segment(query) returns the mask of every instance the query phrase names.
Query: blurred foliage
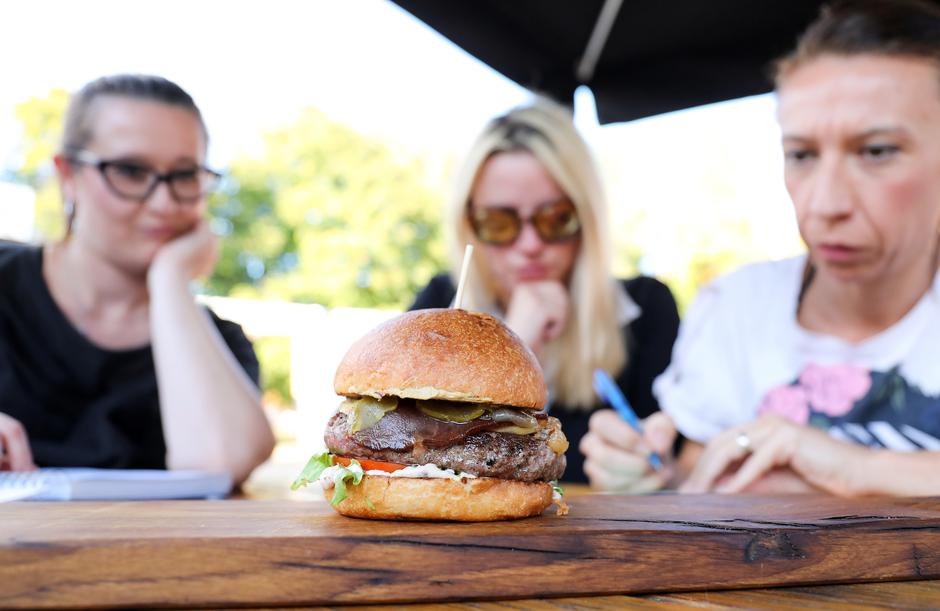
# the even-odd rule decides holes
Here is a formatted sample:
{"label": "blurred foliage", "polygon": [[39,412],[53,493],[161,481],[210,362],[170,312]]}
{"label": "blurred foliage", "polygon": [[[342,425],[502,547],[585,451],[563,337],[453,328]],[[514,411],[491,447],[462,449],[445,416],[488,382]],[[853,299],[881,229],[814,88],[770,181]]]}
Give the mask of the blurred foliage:
{"label": "blurred foliage", "polygon": [[290,339],[286,337],[272,337],[256,337],[252,342],[261,367],[261,384],[264,394],[264,401],[266,405],[282,408],[289,407],[291,402],[290,381]]}
{"label": "blurred foliage", "polygon": [[63,119],[70,95],[64,89],[53,89],[47,96],[31,98],[15,106],[15,115],[23,130],[23,135],[16,152],[19,159],[18,167],[12,174],[16,180],[33,188],[36,193],[34,213],[37,232],[47,238],[54,238],[62,235],[65,226],[60,193],[54,175],[53,158],[58,151],[62,135]]}
{"label": "blurred foliage", "polygon": [[225,235],[221,261],[207,287],[210,292],[241,297],[269,298],[334,306],[404,308],[429,278],[445,264],[440,224],[441,188],[432,187],[422,161],[398,158],[390,148],[330,120],[320,112],[308,108],[294,124],[266,135],[264,151],[256,157],[240,156],[232,164],[222,191],[213,198],[211,210],[217,230]]}
{"label": "blurred foliage", "polygon": [[69,100],[69,93],[61,89],[54,89],[46,97],[35,97],[18,104],[15,109],[15,115],[23,129],[23,138],[18,149],[20,160],[17,175],[23,182],[37,189],[48,181],[51,173],[50,161],[57,152],[61,141],[64,114]]}
{"label": "blurred foliage", "polygon": [[[327,306],[406,308],[417,291],[446,263],[440,225],[441,189],[430,184],[425,166],[420,160],[399,158],[387,145],[367,138],[331,120],[315,109],[306,109],[295,123],[265,135],[263,149],[257,156],[242,155],[234,160],[219,192],[212,197],[210,209],[216,231],[224,236],[219,264],[205,287],[209,293],[237,297],[321,304]],[[264,370],[264,389],[289,397],[289,344],[264,340],[256,344]]]}

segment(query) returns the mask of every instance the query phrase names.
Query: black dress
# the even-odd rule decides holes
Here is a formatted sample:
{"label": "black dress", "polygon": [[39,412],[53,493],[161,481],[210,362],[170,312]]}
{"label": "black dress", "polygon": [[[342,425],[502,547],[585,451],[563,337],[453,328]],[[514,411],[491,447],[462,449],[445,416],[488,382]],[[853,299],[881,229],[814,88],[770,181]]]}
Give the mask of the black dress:
{"label": "black dress", "polygon": [[[153,356],[150,346],[126,350],[106,350],[92,343],[73,326],[53,300],[42,274],[42,250],[38,247],[0,243],[0,411],[19,421],[26,428],[34,461],[39,467],[165,468],[165,449]],[[251,344],[238,325],[212,315],[212,319],[228,346],[251,379],[258,384],[259,366]]]}
{"label": "black dress", "polygon": [[[641,309],[641,315],[622,328],[628,353],[628,365],[614,378],[641,419],[657,411],[659,407],[652,393],[652,382],[669,364],[672,348],[678,332],[679,318],[676,304],[668,287],[653,277],[641,276],[621,281],[629,296]],[[570,443],[566,456],[568,466],[563,480],[571,482],[587,482],[583,470],[583,456],[578,449],[581,438],[587,433],[590,414],[604,406],[600,403],[589,409],[574,409],[553,402],[548,411],[560,420],[562,428]],[[450,306],[457,291],[448,274],[439,274],[418,295],[410,309],[445,308]]]}

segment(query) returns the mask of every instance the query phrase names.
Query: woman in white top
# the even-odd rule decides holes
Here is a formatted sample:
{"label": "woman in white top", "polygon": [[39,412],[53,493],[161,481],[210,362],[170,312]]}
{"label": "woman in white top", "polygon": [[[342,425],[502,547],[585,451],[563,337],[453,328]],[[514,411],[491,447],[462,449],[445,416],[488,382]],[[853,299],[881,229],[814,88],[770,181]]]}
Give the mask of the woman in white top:
{"label": "woman in white top", "polygon": [[[837,494],[940,495],[940,333],[940,8],[917,0],[848,2],[830,6],[807,31],[795,52],[779,62],[776,80],[785,159],[785,178],[808,254],[791,260],[748,266],[705,287],[683,323],[672,364],[653,386],[663,411],[648,418],[642,438],[609,411],[596,413],[581,445],[591,483],[603,489],[641,492],[675,484],[684,492],[795,491],[820,490]],[[661,471],[650,470],[646,456],[652,449],[666,454],[679,430],[688,440],[676,462]]]}

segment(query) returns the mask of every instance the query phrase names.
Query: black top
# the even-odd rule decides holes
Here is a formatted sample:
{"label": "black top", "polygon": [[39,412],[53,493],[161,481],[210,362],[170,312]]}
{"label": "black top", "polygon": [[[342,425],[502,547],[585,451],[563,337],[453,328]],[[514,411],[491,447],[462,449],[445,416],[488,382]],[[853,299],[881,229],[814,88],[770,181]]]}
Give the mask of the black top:
{"label": "black top", "polygon": [[[42,248],[0,243],[0,365],[0,411],[19,421],[27,430],[34,461],[38,466],[73,466],[111,468],[165,468],[166,450],[161,422],[154,362],[150,346],[118,351],[104,349],[92,343],[73,326],[54,301],[42,276]],[[250,342],[237,324],[219,319],[212,313],[212,319],[237,360],[257,385],[259,377],[259,366]]]}
{"label": "black top", "polygon": [[[678,333],[679,319],[676,303],[668,287],[653,277],[640,276],[622,282],[631,299],[640,307],[642,314],[622,329],[628,353],[628,365],[614,378],[641,419],[657,411],[659,406],[652,393],[652,382],[669,364],[673,344]],[[599,404],[588,410],[570,408],[554,403],[549,408],[550,413],[561,421],[562,428],[570,443],[566,456],[568,465],[563,479],[572,482],[587,482],[583,470],[583,457],[577,448],[581,438],[586,434],[591,413],[605,406]],[[411,310],[450,306],[457,292],[447,273],[434,277],[416,298]]]}

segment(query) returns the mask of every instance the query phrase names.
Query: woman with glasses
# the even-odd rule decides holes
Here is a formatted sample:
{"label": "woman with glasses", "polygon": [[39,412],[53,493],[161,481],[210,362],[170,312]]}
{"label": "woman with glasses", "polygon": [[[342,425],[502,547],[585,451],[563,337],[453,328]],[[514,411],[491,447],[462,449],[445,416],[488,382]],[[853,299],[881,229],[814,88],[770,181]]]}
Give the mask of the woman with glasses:
{"label": "woman with glasses", "polygon": [[[678,485],[684,492],[825,492],[844,495],[940,495],[940,97],[940,6],[918,0],[856,0],[827,6],[803,36],[794,52],[778,63],[776,81],[786,184],[807,253],[787,260],[753,264],[717,280],[702,291],[684,323],[670,368],[653,386],[664,411],[648,419],[643,439],[607,412],[596,413],[585,445],[591,459],[608,466],[598,477],[598,486],[624,482],[607,476],[610,471],[631,472],[648,486]],[[677,429],[687,438],[675,470],[652,471],[645,457],[651,447],[664,453]]]}
{"label": "woman with glasses", "polygon": [[666,368],[678,325],[677,307],[667,287],[652,278],[613,279],[610,264],[610,243],[603,188],[590,151],[574,127],[570,113],[552,102],[541,100],[491,121],[475,142],[459,171],[445,221],[450,234],[452,273],[435,277],[417,297],[412,309],[450,306],[455,296],[454,278],[460,266],[465,244],[476,245],[461,308],[489,312],[503,319],[534,351],[543,366],[550,391],[550,413],[559,418],[571,445],[567,454],[566,481],[587,481],[577,443],[586,432],[590,414],[600,406],[591,382],[595,368],[610,373],[638,413],[647,416],[658,408],[650,390],[653,379]]}
{"label": "woman with glasses", "polygon": [[271,453],[274,440],[260,404],[258,385],[259,368],[251,344],[237,325],[223,320],[195,303],[189,289],[189,281],[212,272],[219,246],[206,221],[206,197],[219,176],[205,166],[207,134],[200,112],[189,95],[174,83],[154,76],[120,75],[93,80],[73,97],[66,116],[62,148],[54,160],[66,206],[67,230],[64,239],[38,248],[20,246],[0,248],[0,379],[0,469],[25,470],[47,466],[194,469],[228,472],[239,483]]}

